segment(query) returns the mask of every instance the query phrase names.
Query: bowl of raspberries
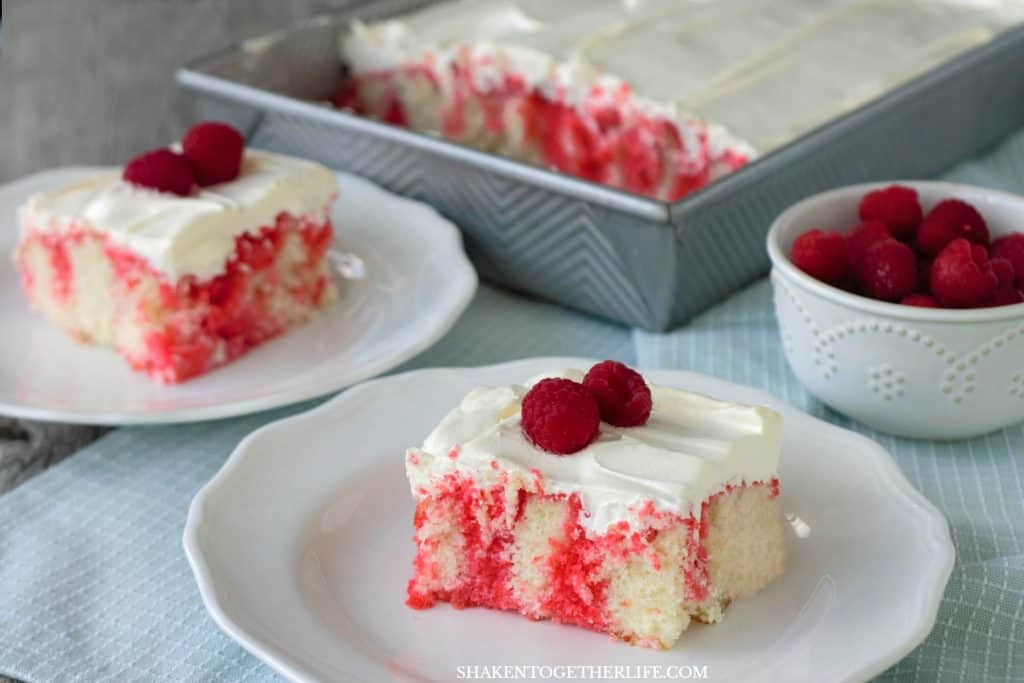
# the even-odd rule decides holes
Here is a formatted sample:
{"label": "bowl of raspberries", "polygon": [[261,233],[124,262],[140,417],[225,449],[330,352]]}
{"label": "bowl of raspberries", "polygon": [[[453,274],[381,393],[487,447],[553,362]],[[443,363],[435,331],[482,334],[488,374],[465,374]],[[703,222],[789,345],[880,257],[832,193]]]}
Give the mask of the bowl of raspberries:
{"label": "bowl of raspberries", "polygon": [[815,195],[794,205],[777,218],[767,236],[776,311],[788,364],[810,392],[829,406],[883,432],[914,438],[951,439],[976,437],[1024,419],[1024,197],[977,187],[943,182],[907,181],[850,186]]}

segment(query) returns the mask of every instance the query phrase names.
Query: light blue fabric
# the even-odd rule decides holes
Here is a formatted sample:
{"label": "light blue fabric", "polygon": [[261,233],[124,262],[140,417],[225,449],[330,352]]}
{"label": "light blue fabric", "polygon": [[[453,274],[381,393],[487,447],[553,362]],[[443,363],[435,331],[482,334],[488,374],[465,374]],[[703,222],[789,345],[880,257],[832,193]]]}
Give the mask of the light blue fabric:
{"label": "light blue fabric", "polygon": [[[120,429],[0,499],[0,672],[32,681],[91,681],[276,680],[274,674],[219,631],[203,609],[180,544],[188,502],[243,436],[264,423],[312,406],[308,404],[237,419],[185,426]],[[1024,429],[1020,425],[968,443],[936,444],[878,436],[811,400],[787,367],[780,348],[767,281],[760,281],[680,330],[666,335],[635,331],[483,286],[466,314],[442,341],[403,368],[443,365],[476,365],[538,355],[575,355],[614,358],[643,367],[687,368],[765,389],[808,412],[875,437],[890,450],[912,482],[950,518],[958,561],[933,632],[923,645],[881,677],[886,680],[1024,680]],[[953,170],[948,178],[1024,192],[1024,136],[1021,132],[986,157]]]}

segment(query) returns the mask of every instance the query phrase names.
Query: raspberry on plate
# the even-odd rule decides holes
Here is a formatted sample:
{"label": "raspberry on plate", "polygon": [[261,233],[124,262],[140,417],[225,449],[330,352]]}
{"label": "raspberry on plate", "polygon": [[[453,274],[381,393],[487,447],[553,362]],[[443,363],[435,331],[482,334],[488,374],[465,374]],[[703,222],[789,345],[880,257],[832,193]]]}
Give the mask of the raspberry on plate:
{"label": "raspberry on plate", "polygon": [[916,244],[921,253],[929,256],[937,254],[948,244],[958,238],[964,238],[974,244],[988,245],[989,235],[986,222],[975,208],[962,200],[954,199],[947,199],[936,205],[922,221],[916,235]]}
{"label": "raspberry on plate", "polygon": [[182,139],[182,153],[191,162],[200,185],[205,186],[232,181],[238,177],[243,159],[245,140],[241,133],[229,125],[218,122],[205,122],[192,127]]}
{"label": "raspberry on plate", "polygon": [[1000,281],[989,261],[987,250],[977,245],[972,245],[966,238],[958,238],[949,243],[938,255],[933,264],[930,275],[930,284],[932,293],[943,306],[961,308],[982,306],[993,297],[998,287]]}
{"label": "raspberry on plate", "polygon": [[522,428],[528,440],[543,450],[560,455],[575,453],[590,444],[597,436],[600,424],[600,411],[596,397],[582,384],[561,378],[549,378],[536,383],[522,399],[521,418]]}
{"label": "raspberry on plate", "polygon": [[827,232],[817,229],[812,229],[798,237],[794,242],[791,253],[791,260],[800,270],[825,283],[836,286],[844,280],[847,274],[847,262],[845,239],[836,231]]}
{"label": "raspberry on plate", "polygon": [[1014,270],[1017,288],[1024,288],[1024,233],[1015,233],[999,238],[993,242],[991,248],[991,257],[1005,259],[1010,262]]}
{"label": "raspberry on plate", "polygon": [[846,246],[848,269],[855,277],[862,267],[864,254],[869,247],[875,243],[892,237],[890,230],[886,224],[879,220],[867,220],[858,225],[853,231],[846,236]]}
{"label": "raspberry on plate", "polygon": [[594,394],[600,409],[601,418],[610,424],[620,427],[631,427],[645,424],[649,418],[653,403],[650,390],[641,374],[619,362],[607,360],[593,366],[584,377],[583,385]]}
{"label": "raspberry on plate", "polygon": [[191,165],[187,159],[169,149],[164,148],[151,151],[134,158],[125,165],[122,174],[124,180],[134,185],[181,196],[189,196],[197,183],[195,174]]}
{"label": "raspberry on plate", "polygon": [[911,248],[893,238],[873,243],[864,253],[862,268],[857,275],[862,288],[869,296],[885,301],[896,302],[913,292],[918,282],[917,259]]}
{"label": "raspberry on plate", "polygon": [[885,224],[890,230],[893,237],[906,241],[913,237],[922,219],[922,211],[916,190],[905,186],[896,184],[867,193],[860,202],[859,209],[860,219],[865,222],[877,220]]}

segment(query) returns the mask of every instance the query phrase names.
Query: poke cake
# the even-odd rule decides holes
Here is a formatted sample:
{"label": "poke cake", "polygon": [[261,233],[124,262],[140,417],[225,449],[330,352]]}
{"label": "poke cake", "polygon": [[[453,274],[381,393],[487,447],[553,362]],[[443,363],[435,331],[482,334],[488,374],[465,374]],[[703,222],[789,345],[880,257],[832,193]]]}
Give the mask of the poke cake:
{"label": "poke cake", "polygon": [[79,340],[113,348],[133,367],[161,382],[175,383],[207,372],[303,322],[337,295],[326,256],[333,237],[330,210],[337,191],[335,176],[322,165],[245,147],[242,135],[225,124],[207,122],[190,129],[179,145],[146,153],[119,169],[99,172],[67,186],[34,194],[20,209],[21,236],[13,256],[31,305]]}
{"label": "poke cake", "polygon": [[602,632],[630,643],[658,649],[671,648],[692,621],[721,621],[729,601],[756,593],[783,572],[788,548],[778,502],[781,417],[769,408],[732,404],[689,392],[648,384],[642,375],[618,362],[604,361],[587,371],[569,370],[532,380],[528,385],[474,388],[440,423],[421,445],[405,454],[406,473],[416,502],[414,574],[407,587],[407,605],[421,610],[445,601],[457,608],[476,606],[518,612],[532,620],[549,619]]}
{"label": "poke cake", "polygon": [[676,200],[753,159],[874,98],[1024,19],[1022,3],[966,0],[508,0],[461,0],[435,3],[414,12],[376,22],[355,22],[341,40],[341,57],[352,76],[334,103],[371,117],[637,193],[666,200]]}

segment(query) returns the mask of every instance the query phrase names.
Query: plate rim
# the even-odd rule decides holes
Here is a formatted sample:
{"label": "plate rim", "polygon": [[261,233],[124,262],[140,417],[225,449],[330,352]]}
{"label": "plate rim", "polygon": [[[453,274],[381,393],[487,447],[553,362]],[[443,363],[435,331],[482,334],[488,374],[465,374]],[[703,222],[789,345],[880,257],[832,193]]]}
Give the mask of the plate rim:
{"label": "plate rim", "polygon": [[[182,543],[204,606],[218,627],[245,649],[279,673],[293,681],[318,681],[295,658],[271,644],[249,634],[220,601],[216,578],[203,553],[201,536],[209,519],[206,513],[208,502],[244,464],[249,448],[267,432],[315,419],[381,384],[416,376],[438,375],[448,373],[479,375],[522,368],[525,377],[536,366],[561,364],[567,367],[584,367],[595,360],[576,357],[540,356],[494,364],[475,366],[444,366],[418,369],[366,381],[309,410],[271,422],[255,430],[242,439],[212,478],[200,488],[190,503]],[[935,560],[922,586],[931,584],[931,590],[917,594],[916,627],[901,641],[893,641],[887,650],[879,652],[845,674],[841,680],[869,680],[900,661],[926,639],[936,624],[939,609],[955,565],[956,553],[948,521],[943,513],[913,486],[888,450],[872,439],[809,414],[766,391],[693,371],[667,368],[641,368],[645,373],[696,379],[739,388],[756,402],[772,406],[807,419],[838,437],[856,442],[861,449],[872,452],[872,468],[880,480],[902,495],[908,511],[915,512],[926,533],[922,535],[932,548]]]}
{"label": "plate rim", "polygon": [[[377,376],[407,361],[436,344],[454,325],[470,305],[478,289],[479,278],[466,253],[464,240],[456,224],[426,203],[397,194],[366,178],[334,169],[329,169],[341,183],[348,176],[364,182],[395,200],[431,216],[445,236],[435,241],[438,253],[447,253],[451,256],[450,281],[455,283],[450,307],[442,315],[427,318],[424,324],[426,332],[417,342],[392,355],[361,365],[343,381],[325,379],[319,382],[285,388],[280,392],[260,397],[198,407],[163,410],[159,408],[137,413],[111,412],[102,411],[85,413],[67,409],[27,406],[0,399],[0,413],[11,417],[48,422],[110,426],[126,426],[195,423],[243,416],[292,405],[328,395]],[[32,185],[51,175],[109,170],[110,166],[68,165],[43,170],[0,185],[0,193],[15,192],[23,185]]]}

